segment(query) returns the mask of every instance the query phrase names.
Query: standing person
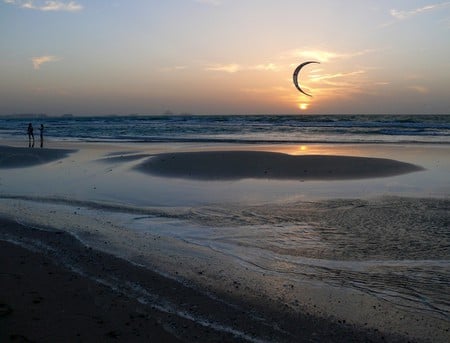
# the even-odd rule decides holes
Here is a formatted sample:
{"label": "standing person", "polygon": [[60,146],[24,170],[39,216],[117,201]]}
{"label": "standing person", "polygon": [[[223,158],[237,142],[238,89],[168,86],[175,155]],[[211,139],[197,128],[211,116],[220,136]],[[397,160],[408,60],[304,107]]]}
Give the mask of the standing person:
{"label": "standing person", "polygon": [[45,125],[41,124],[39,129],[40,131],[40,146],[42,149],[43,145],[44,139],[43,137],[44,131],[44,126]]}
{"label": "standing person", "polygon": [[31,123],[29,123],[27,131],[29,140],[29,147],[34,147],[34,142],[35,144],[34,138],[33,127]]}

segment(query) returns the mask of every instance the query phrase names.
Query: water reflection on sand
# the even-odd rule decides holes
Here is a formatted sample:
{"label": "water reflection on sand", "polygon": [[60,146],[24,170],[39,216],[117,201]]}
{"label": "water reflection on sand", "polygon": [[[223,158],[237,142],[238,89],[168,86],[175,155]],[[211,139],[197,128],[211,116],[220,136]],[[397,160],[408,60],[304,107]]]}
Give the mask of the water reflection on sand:
{"label": "water reflection on sand", "polygon": [[[281,146],[183,145],[92,145],[70,143],[63,146],[79,150],[63,159],[34,167],[2,170],[0,182],[0,209],[2,213],[38,227],[57,227],[68,231],[90,245],[169,274],[175,274],[205,288],[250,297],[254,292],[276,299],[294,311],[309,311],[387,330],[402,333],[407,330],[419,338],[444,337],[450,304],[448,284],[450,284],[448,214],[450,187],[448,176],[450,172],[449,148],[445,146],[327,145]],[[291,154],[327,154],[389,158],[419,165],[427,170],[392,177],[357,180],[324,181],[250,179],[213,181],[158,177],[136,171],[132,168],[157,153],[170,152],[239,149],[250,150],[281,152]]]}

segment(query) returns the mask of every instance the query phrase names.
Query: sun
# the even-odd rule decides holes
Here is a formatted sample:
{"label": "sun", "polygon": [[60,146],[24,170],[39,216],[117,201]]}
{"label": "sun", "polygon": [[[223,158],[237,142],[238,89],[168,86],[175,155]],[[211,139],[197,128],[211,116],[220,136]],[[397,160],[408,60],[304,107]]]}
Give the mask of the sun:
{"label": "sun", "polygon": [[307,103],[301,103],[297,106],[301,109],[299,110],[307,110],[309,106]]}

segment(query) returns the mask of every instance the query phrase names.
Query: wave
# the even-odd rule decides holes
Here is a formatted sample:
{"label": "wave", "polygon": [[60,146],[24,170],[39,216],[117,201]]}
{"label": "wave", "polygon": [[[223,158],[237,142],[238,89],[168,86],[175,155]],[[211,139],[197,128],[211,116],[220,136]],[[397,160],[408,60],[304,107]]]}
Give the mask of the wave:
{"label": "wave", "polygon": [[[321,115],[299,116],[277,115],[239,115],[219,116],[182,115],[178,116],[115,116],[95,117],[45,118],[41,120],[46,127],[46,135],[50,138],[60,140],[150,142],[208,142],[237,143],[380,143],[437,143],[450,144],[450,115],[395,116],[373,115]],[[0,119],[0,136],[23,136],[29,119]]]}

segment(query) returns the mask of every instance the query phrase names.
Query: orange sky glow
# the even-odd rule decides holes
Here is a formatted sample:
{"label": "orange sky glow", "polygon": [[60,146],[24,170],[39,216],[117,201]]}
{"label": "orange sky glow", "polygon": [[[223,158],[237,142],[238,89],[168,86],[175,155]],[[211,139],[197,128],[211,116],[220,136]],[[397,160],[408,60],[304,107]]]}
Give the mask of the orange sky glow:
{"label": "orange sky glow", "polygon": [[[450,10],[450,2],[408,1],[393,2],[382,0],[377,2],[349,0],[344,3],[328,0],[306,4],[296,1],[247,0],[243,2],[229,0],[199,1],[193,0],[158,2],[117,0],[113,2],[71,1],[40,1],[0,0],[0,29],[10,34],[1,36],[0,74],[0,114],[23,113],[127,114],[132,113],[159,114],[169,110],[174,113],[213,114],[267,114],[450,113],[450,46],[448,42]],[[292,74],[297,65],[306,61],[319,61],[302,69],[299,76],[300,86],[313,97],[301,94],[293,85]]]}

